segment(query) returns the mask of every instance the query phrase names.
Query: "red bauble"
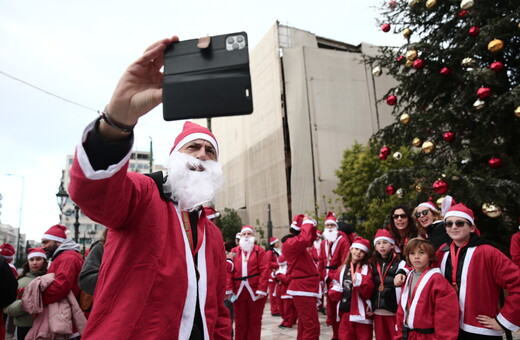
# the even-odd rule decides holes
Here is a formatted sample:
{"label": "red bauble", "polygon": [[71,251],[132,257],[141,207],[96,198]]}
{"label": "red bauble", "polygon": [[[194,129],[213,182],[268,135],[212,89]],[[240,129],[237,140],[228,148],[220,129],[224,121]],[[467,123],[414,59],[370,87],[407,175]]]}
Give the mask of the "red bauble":
{"label": "red bauble", "polygon": [[383,32],[389,32],[391,27],[390,24],[386,23],[382,25],[381,28]]}
{"label": "red bauble", "polygon": [[424,61],[421,59],[416,59],[413,63],[413,67],[416,69],[420,69],[424,67]]}
{"label": "red bauble", "polygon": [[386,188],[386,193],[389,195],[394,195],[396,192],[396,190],[394,186],[392,185],[388,185]]}
{"label": "red bauble", "polygon": [[435,192],[438,194],[443,194],[448,191],[448,184],[443,180],[438,180],[434,182],[433,187],[434,192]]}
{"label": "red bauble", "polygon": [[495,158],[491,158],[488,162],[489,167],[494,168],[498,168],[502,166],[503,164],[503,162],[501,158],[493,157]]}
{"label": "red bauble", "polygon": [[443,135],[443,139],[447,142],[452,142],[455,138],[455,133],[454,133],[450,131],[449,132],[445,132]]}
{"label": "red bauble", "polygon": [[397,6],[397,2],[395,1],[390,1],[388,5],[391,10],[392,8],[392,10],[396,8]]}
{"label": "red bauble", "polygon": [[491,96],[491,89],[487,87],[482,87],[478,89],[477,94],[478,98],[482,99],[489,98],[487,97]]}
{"label": "red bauble", "polygon": [[465,17],[468,13],[468,11],[464,10],[463,10],[458,13],[458,17],[461,18]]}
{"label": "red bauble", "polygon": [[383,155],[387,156],[391,153],[391,149],[389,147],[385,146],[380,149],[380,154],[384,154]]}
{"label": "red bauble", "polygon": [[382,153],[379,154],[379,159],[383,161],[385,161],[388,157],[389,156]]}
{"label": "red bauble", "polygon": [[444,67],[440,70],[440,74],[444,75],[448,75],[452,72],[451,71],[448,67]]}
{"label": "red bauble", "polygon": [[497,72],[503,69],[504,68],[504,64],[501,62],[494,62],[490,65],[490,69],[494,71],[495,72]]}
{"label": "red bauble", "polygon": [[406,58],[404,56],[400,56],[395,59],[397,60],[395,61],[400,62]]}
{"label": "red bauble", "polygon": [[469,29],[469,35],[474,37],[478,35],[480,31],[480,28],[478,26],[474,26]]}
{"label": "red bauble", "polygon": [[396,104],[397,102],[397,97],[395,95],[391,95],[387,97],[386,101],[388,105],[392,106]]}

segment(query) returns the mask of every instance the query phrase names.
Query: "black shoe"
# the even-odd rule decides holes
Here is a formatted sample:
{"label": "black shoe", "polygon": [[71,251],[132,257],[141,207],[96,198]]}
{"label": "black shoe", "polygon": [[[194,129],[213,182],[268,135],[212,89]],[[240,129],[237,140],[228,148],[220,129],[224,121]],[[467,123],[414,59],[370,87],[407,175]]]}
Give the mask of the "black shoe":
{"label": "black shoe", "polygon": [[288,328],[288,327],[282,324],[278,325],[278,327],[282,329]]}
{"label": "black shoe", "polygon": [[270,315],[274,316],[281,316],[281,314],[279,313],[275,313]]}

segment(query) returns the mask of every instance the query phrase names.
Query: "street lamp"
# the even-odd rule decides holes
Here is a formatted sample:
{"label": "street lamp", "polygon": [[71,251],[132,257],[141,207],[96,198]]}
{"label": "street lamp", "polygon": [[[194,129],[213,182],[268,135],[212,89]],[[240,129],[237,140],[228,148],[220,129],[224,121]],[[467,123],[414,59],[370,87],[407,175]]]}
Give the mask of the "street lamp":
{"label": "street lamp", "polygon": [[21,175],[11,174],[9,173],[5,175],[9,176],[18,177],[22,179],[22,183],[21,200],[19,214],[19,222],[18,229],[17,242],[16,259],[15,263],[19,263],[18,262],[20,258],[20,235],[22,216],[22,211],[23,205],[24,195],[25,177]]}
{"label": "street lamp", "polygon": [[[65,207],[69,196],[67,192],[64,188],[64,173],[62,170],[62,177],[58,193],[56,195],[57,199],[57,203],[60,209],[60,212],[68,216],[71,213],[62,211]],[[79,212],[80,208],[74,203],[73,203],[75,211],[74,235],[75,242],[78,243],[79,239],[79,225],[80,227],[79,218]],[[61,217],[60,220],[61,223]]]}

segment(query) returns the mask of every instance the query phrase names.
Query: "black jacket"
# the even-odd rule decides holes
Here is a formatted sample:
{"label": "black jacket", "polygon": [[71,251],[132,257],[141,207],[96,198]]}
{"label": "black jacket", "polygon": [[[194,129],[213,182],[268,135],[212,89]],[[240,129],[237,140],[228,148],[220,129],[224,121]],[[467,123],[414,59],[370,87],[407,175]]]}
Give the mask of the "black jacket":
{"label": "black jacket", "polygon": [[[401,261],[397,256],[390,265],[390,268],[385,276],[383,284],[384,288],[382,292],[378,291],[381,281],[381,279],[377,270],[376,261],[372,264],[372,268],[374,281],[374,293],[371,300],[372,302],[372,310],[380,309],[384,309],[394,313],[396,313],[398,305],[396,294],[396,288],[394,285],[393,280],[398,269],[399,264]],[[381,264],[381,273],[384,273],[388,267],[389,263],[385,262]]]}
{"label": "black jacket", "polygon": [[0,257],[0,308],[4,308],[8,306],[16,300],[17,294],[18,282],[13,273],[11,268],[5,259],[1,254]]}

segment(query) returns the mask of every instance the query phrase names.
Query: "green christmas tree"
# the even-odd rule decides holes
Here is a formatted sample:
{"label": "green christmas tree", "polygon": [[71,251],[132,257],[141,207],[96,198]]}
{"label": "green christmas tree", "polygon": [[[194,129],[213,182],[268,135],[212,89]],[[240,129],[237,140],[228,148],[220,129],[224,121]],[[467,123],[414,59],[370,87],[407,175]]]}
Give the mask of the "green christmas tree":
{"label": "green christmas tree", "polygon": [[478,0],[404,0],[386,2],[383,6],[381,29],[389,34],[403,34],[403,45],[399,47],[384,47],[376,57],[365,56],[376,77],[382,72],[396,79],[399,83],[380,99],[393,107],[396,122],[373,135],[373,140],[381,149],[379,156],[382,163],[395,150],[405,146],[411,149],[409,156],[413,165],[389,170],[371,183],[372,195],[385,195],[385,188],[389,185],[416,193],[409,203],[411,207],[431,198],[435,203],[445,195],[451,195],[456,201],[466,203],[475,213],[478,226],[484,236],[498,244],[504,250],[508,248],[510,237],[520,223],[520,9],[518,1]]}

